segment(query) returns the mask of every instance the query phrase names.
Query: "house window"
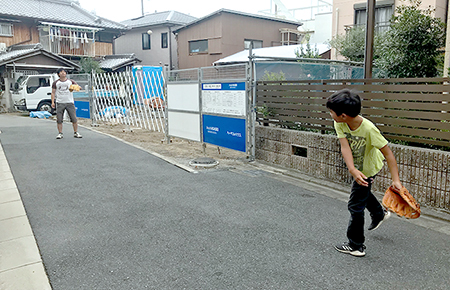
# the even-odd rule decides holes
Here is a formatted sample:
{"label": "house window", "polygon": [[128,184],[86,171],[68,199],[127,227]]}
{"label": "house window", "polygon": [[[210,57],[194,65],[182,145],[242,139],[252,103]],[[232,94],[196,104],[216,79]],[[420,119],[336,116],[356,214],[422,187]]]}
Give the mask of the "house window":
{"label": "house window", "polygon": [[263,46],[263,41],[261,40],[253,40],[247,39],[245,40],[244,41],[244,49],[247,50],[250,48],[250,44],[253,42],[253,48],[262,48]]}
{"label": "house window", "polygon": [[0,23],[0,36],[13,36],[13,25],[9,23]]}
{"label": "house window", "polygon": [[[390,20],[393,14],[394,10],[393,5],[387,5],[385,6],[376,7],[375,12],[375,28],[376,32],[383,32],[389,29]],[[355,7],[355,26],[365,26],[367,16],[366,7],[358,8]]]}
{"label": "house window", "polygon": [[167,48],[168,46],[168,34],[167,32],[165,33],[161,33],[161,48]]}
{"label": "house window", "polygon": [[207,53],[208,51],[208,40],[199,40],[197,41],[189,41],[189,52],[192,53]]}
{"label": "house window", "polygon": [[151,48],[151,35],[150,35],[147,33],[142,33],[142,49],[145,50],[150,50]]}

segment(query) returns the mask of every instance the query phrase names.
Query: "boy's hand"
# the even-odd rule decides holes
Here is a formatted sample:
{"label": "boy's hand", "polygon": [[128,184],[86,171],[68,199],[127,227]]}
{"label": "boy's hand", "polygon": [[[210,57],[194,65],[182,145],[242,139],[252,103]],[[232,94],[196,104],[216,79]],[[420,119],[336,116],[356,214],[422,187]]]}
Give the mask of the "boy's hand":
{"label": "boy's hand", "polygon": [[400,181],[393,181],[392,183],[392,187],[393,187],[398,191],[400,191],[403,186],[402,185]]}
{"label": "boy's hand", "polygon": [[360,171],[356,169],[353,170],[349,172],[353,175],[353,176],[355,180],[359,185],[364,186],[369,186],[369,184],[367,180],[368,178]]}

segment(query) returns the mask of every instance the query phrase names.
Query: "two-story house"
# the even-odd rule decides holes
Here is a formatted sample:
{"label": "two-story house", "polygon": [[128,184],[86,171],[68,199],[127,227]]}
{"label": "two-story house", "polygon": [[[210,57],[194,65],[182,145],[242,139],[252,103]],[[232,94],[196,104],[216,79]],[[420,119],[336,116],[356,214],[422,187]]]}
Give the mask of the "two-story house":
{"label": "two-story house", "polygon": [[115,40],[115,52],[118,54],[133,52],[137,58],[141,60],[143,65],[158,66],[163,65],[175,70],[178,66],[177,49],[177,45],[173,31],[180,27],[197,19],[197,18],[175,11],[166,11],[157,13],[149,14],[121,22],[130,29],[124,34]]}
{"label": "two-story house", "polygon": [[302,34],[297,28],[302,25],[300,22],[265,16],[252,14],[225,9],[222,9],[192,22],[180,28],[173,31],[177,37],[178,57],[178,64],[180,69],[211,66],[213,62],[248,48],[252,42],[254,47],[257,48],[296,44],[300,43]]}
{"label": "two-story house", "polygon": [[69,59],[76,59],[83,56],[95,57],[113,54],[113,40],[128,28],[123,25],[95,15],[80,7],[77,0],[2,0],[0,12],[0,50],[12,45],[41,43],[45,50],[65,57]]}

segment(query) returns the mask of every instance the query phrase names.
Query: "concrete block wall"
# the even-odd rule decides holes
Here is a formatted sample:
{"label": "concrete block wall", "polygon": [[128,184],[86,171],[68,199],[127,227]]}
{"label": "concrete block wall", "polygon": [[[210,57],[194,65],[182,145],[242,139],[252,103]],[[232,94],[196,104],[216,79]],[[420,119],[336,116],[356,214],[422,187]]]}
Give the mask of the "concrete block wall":
{"label": "concrete block wall", "polygon": [[[262,126],[256,126],[256,158],[274,164],[291,169],[295,169],[317,178],[345,184],[351,184],[352,178],[347,169],[341,154],[339,140],[335,135],[324,135],[315,133]],[[450,210],[450,175],[449,171],[450,161],[450,152],[418,148],[393,144],[389,144],[396,158],[399,167],[401,182],[420,203],[434,208]],[[383,193],[391,183],[390,173],[386,163],[376,178],[373,189]],[[302,152],[295,152],[295,148],[300,148]]]}

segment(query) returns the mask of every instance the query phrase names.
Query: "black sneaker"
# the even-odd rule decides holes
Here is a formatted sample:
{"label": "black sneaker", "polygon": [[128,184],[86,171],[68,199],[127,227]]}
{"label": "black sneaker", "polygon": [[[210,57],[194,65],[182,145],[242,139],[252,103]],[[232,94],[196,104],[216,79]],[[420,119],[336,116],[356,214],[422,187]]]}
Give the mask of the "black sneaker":
{"label": "black sneaker", "polygon": [[345,243],[338,245],[335,246],[335,249],[340,252],[352,255],[357,257],[361,257],[365,256],[365,251],[364,251],[366,247],[363,245],[359,247],[355,247],[351,246],[348,242],[345,242]]}
{"label": "black sneaker", "polygon": [[377,229],[382,223],[390,217],[390,212],[386,210],[384,210],[384,214],[382,219],[380,220],[373,220],[368,229],[370,231]]}

